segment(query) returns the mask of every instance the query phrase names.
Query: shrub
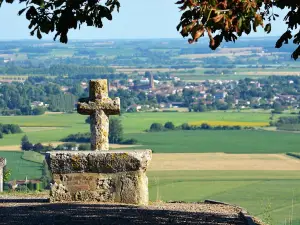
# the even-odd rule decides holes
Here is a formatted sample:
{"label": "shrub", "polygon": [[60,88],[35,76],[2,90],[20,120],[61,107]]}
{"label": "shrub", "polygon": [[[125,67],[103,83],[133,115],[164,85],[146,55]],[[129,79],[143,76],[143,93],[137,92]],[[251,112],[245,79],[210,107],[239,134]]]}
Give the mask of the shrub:
{"label": "shrub", "polygon": [[209,124],[205,123],[201,124],[201,129],[203,129],[208,130],[212,128]]}
{"label": "shrub", "polygon": [[67,142],[72,142],[85,143],[90,142],[90,135],[91,137],[90,133],[76,133],[78,134],[73,134],[69,135],[65,138],[60,141]]}
{"label": "shrub", "polygon": [[71,149],[76,147],[76,144],[72,143],[66,143],[68,144],[59,145],[54,149],[57,150],[73,150]]}
{"label": "shrub", "polygon": [[123,141],[121,144],[130,145],[136,144],[139,142],[137,140],[132,138],[133,139],[128,139]]}
{"label": "shrub", "polygon": [[22,132],[21,128],[17,125],[13,124],[0,124],[0,132],[5,134],[9,134],[22,133]]}
{"label": "shrub", "polygon": [[187,123],[185,123],[181,125],[181,129],[184,130],[191,130],[191,126]]}
{"label": "shrub", "polygon": [[84,151],[88,150],[92,149],[91,148],[90,144],[80,144],[78,148],[78,150]]}
{"label": "shrub", "polygon": [[38,144],[33,145],[33,151],[43,151],[44,150],[44,146],[40,143],[36,143]]}
{"label": "shrub", "polygon": [[33,144],[29,142],[29,140],[27,136],[28,135],[26,135],[22,137],[21,142],[21,149],[25,151],[28,151],[33,149]]}
{"label": "shrub", "polygon": [[33,115],[43,115],[45,112],[46,111],[45,108],[41,107],[37,107],[33,109],[32,112]]}
{"label": "shrub", "polygon": [[0,133],[0,139],[4,138],[3,137],[3,133],[1,131]]}
{"label": "shrub", "polygon": [[174,130],[175,129],[175,125],[171,122],[166,122],[164,126],[165,129]]}
{"label": "shrub", "polygon": [[150,127],[150,132],[157,132],[165,130],[164,129],[163,125],[159,123],[153,123]]}

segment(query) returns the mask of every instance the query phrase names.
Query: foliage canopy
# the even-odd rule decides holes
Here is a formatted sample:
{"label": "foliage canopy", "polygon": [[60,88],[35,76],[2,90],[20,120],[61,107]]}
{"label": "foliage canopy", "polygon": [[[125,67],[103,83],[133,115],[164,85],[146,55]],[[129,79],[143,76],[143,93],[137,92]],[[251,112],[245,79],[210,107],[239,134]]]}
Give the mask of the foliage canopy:
{"label": "foliage canopy", "polygon": [[[256,31],[259,26],[264,27],[265,32],[270,33],[272,28],[272,22],[279,16],[272,11],[274,7],[282,9],[288,8],[289,10],[284,19],[287,25],[287,31],[280,37],[275,46],[279,49],[283,44],[287,44],[292,38],[294,44],[298,45],[297,49],[292,53],[292,58],[297,59],[300,54],[300,30],[297,30],[297,26],[300,25],[300,18],[299,1],[283,0],[180,0],[176,2],[182,11],[182,16],[177,27],[183,37],[189,37],[189,43],[196,42],[200,38],[207,34],[210,40],[210,48],[214,50],[219,47],[223,40],[235,42],[243,34],[249,34]],[[58,37],[61,43],[68,43],[68,38],[67,34],[70,29],[80,29],[80,26],[85,23],[89,26],[93,26],[99,28],[103,28],[103,17],[112,21],[112,13],[116,8],[119,12],[120,4],[119,0],[108,0],[104,1],[96,0],[18,0],[21,3],[26,3],[26,7],[19,11],[19,15],[26,13],[26,19],[30,22],[29,27],[31,35],[36,35],[40,40],[43,33],[55,32],[54,40]],[[0,0],[0,7],[3,2],[12,3],[17,0]],[[292,30],[296,30],[296,35],[292,35]],[[266,25],[263,21],[267,21]]]}
{"label": "foliage canopy", "polygon": [[[106,0],[105,4],[101,4],[99,0],[19,0],[19,3],[26,3],[26,7],[19,11],[19,15],[25,13],[27,19],[30,23],[28,28],[32,31],[30,33],[32,36],[36,35],[40,40],[42,37],[42,33],[46,33],[55,32],[54,41],[58,37],[62,43],[68,43],[68,38],[67,34],[70,29],[80,29],[81,24],[85,23],[89,26],[94,26],[101,29],[103,25],[102,19],[105,18],[112,21],[112,13],[116,7],[119,11],[120,3],[116,0]],[[13,3],[18,0],[5,0],[7,3]],[[0,6],[5,1],[0,0]]]}
{"label": "foliage canopy", "polygon": [[[177,27],[178,31],[181,30],[182,37],[186,37],[190,36],[189,43],[192,43],[196,41],[207,33],[210,40],[210,48],[214,50],[219,47],[223,40],[235,42],[242,34],[249,34],[257,31],[257,27],[261,26],[264,27],[265,32],[270,33],[272,28],[272,24],[271,21],[275,21],[279,15],[273,13],[273,8],[279,8],[281,9],[288,8],[289,11],[284,19],[287,25],[287,30],[278,40],[275,47],[280,48],[284,43],[287,44],[291,38],[293,39],[293,43],[298,45],[298,48],[293,52],[292,57],[296,60],[300,54],[300,30],[293,36],[291,31],[295,30],[300,23],[300,18],[299,1],[277,0],[180,0],[176,2],[180,7],[183,12],[180,22]],[[264,21],[268,21],[265,25]]]}

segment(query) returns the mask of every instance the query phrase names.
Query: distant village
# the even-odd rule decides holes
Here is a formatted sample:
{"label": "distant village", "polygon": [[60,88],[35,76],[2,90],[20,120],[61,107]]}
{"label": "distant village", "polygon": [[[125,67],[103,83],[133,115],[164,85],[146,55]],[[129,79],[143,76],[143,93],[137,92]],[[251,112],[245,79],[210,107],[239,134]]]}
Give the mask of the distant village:
{"label": "distant village", "polygon": [[[126,79],[117,79],[109,80],[109,91],[115,95],[120,97],[126,102],[124,110],[128,112],[134,112],[160,110],[171,110],[186,109],[186,111],[191,111],[200,112],[214,110],[242,109],[253,108],[273,109],[278,112],[288,109],[298,109],[300,98],[300,78],[297,76],[280,76],[266,77],[259,79],[251,79],[247,78],[239,80],[205,80],[197,82],[187,82],[172,74],[164,73],[163,75],[150,72],[145,72],[145,74]],[[8,79],[4,77],[0,79],[0,85],[9,84],[16,82],[21,83],[25,83],[26,79],[10,77]],[[30,103],[31,108],[41,107],[46,109],[50,106],[49,102],[35,100]],[[71,91],[72,86],[58,84],[62,93],[75,95],[75,97],[80,97]],[[87,93],[88,87],[88,78],[78,82],[83,92]],[[127,99],[127,96],[121,96],[125,93],[131,93],[132,99]]]}
{"label": "distant village", "polygon": [[[295,109],[299,108],[300,98],[300,86],[298,86],[299,77],[278,77],[273,79],[263,78],[259,80],[246,79],[242,80],[204,80],[200,82],[187,82],[183,81],[178,77],[170,75],[169,80],[164,80],[154,79],[152,72],[139,80],[128,79],[127,83],[122,85],[120,80],[116,80],[110,83],[110,90],[116,91],[119,89],[144,92],[148,96],[152,96],[156,97],[157,103],[155,109],[172,109],[186,107],[191,111],[205,111],[211,109],[218,109],[223,110],[235,108],[237,109],[256,108],[262,108],[267,109],[276,108],[280,111],[286,109]],[[126,110],[131,110],[140,111],[144,109],[153,108],[149,105],[133,104]],[[86,89],[88,83],[82,83]]]}

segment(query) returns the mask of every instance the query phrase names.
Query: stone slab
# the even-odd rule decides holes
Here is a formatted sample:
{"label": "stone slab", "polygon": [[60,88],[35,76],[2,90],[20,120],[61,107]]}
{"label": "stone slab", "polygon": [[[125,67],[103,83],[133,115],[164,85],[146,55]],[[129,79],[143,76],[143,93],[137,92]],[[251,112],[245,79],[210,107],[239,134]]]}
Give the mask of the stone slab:
{"label": "stone slab", "polygon": [[70,201],[91,202],[100,202],[121,203],[141,205],[148,205],[149,198],[148,193],[148,179],[145,173],[141,171],[135,171],[131,172],[125,172],[104,174],[90,173],[77,173],[60,175],[54,174],[53,177],[54,184],[51,188],[50,197],[50,202],[66,202]]}
{"label": "stone slab", "polygon": [[148,205],[149,198],[148,193],[148,179],[146,175],[146,171],[152,157],[152,150],[146,150],[124,151],[119,150],[115,151],[94,151],[90,152],[80,151],[63,151],[47,152],[45,156],[52,174],[53,182],[50,193],[50,202],[67,202],[71,201],[88,202],[106,202],[121,203],[141,205]]}
{"label": "stone slab", "polygon": [[147,168],[152,158],[152,150],[138,150],[126,151],[116,150],[114,151],[55,151],[46,153],[46,159],[49,166],[53,174],[85,173],[113,173],[131,171],[146,171]]}

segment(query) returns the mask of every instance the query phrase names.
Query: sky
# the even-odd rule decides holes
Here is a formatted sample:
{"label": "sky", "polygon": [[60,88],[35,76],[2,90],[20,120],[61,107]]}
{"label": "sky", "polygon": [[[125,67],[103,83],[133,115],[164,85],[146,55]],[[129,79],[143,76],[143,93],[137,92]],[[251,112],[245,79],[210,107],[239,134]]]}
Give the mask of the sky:
{"label": "sky", "polygon": [[[104,28],[100,29],[89,27],[82,27],[80,31],[72,30],[69,33],[69,39],[126,39],[159,38],[182,38],[176,29],[178,23],[181,15],[177,5],[173,4],[178,0],[120,0],[121,4],[120,13],[115,12],[113,15],[113,21],[104,21]],[[2,7],[0,9],[0,39],[4,40],[11,39],[30,39],[34,38],[30,36],[28,27],[29,23],[26,19],[24,15],[18,17],[17,13],[23,6],[16,3],[12,4],[3,3]],[[272,32],[268,36],[280,36],[286,29],[282,21],[283,15],[281,11],[276,12],[281,16],[281,21],[274,22]],[[261,28],[257,33],[251,34],[252,37],[262,37],[267,36]],[[51,39],[54,35],[45,35],[43,39]]]}

